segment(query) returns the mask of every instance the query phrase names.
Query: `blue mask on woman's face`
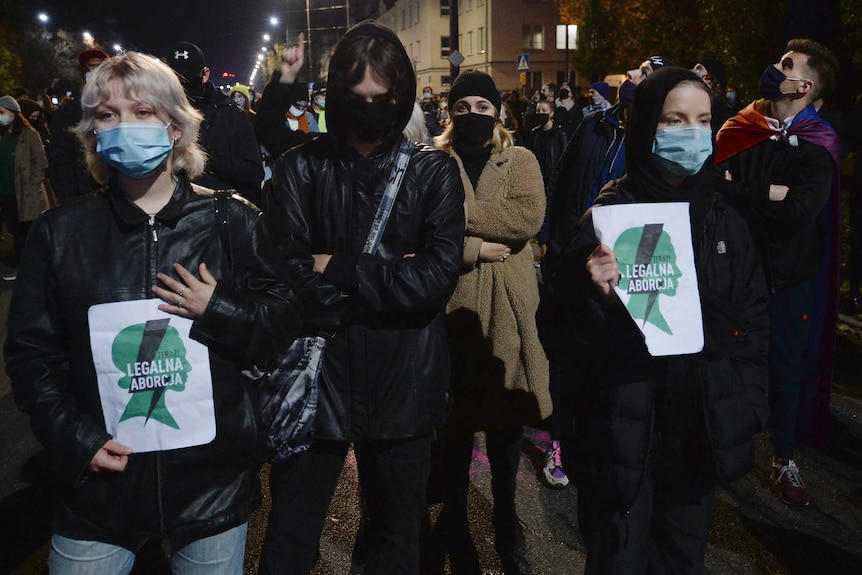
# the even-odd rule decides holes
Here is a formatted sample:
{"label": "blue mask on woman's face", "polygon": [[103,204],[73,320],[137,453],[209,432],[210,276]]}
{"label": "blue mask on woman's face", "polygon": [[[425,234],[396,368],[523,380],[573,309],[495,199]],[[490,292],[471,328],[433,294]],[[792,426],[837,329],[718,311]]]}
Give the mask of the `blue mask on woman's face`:
{"label": "blue mask on woman's face", "polygon": [[105,128],[96,130],[97,141],[96,152],[112,166],[129,177],[137,179],[145,178],[155,172],[166,160],[172,149],[173,143],[168,136],[168,126],[160,123],[121,123]]}
{"label": "blue mask on woman's face", "polygon": [[663,168],[673,176],[684,177],[698,173],[708,158],[713,152],[712,133],[710,128],[702,126],[683,126],[685,127],[657,128],[652,152]]}

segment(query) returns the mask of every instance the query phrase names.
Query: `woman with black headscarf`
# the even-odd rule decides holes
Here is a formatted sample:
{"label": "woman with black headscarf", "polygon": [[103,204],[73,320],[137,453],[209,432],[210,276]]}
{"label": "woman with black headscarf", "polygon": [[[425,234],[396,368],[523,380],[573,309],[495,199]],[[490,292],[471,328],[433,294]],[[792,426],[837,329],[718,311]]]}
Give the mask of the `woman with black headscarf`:
{"label": "woman with black headscarf", "polygon": [[753,437],[765,424],[767,408],[766,331],[766,288],[750,236],[742,218],[718,198],[716,190],[723,180],[713,167],[709,92],[694,73],[680,68],[665,68],[650,75],[635,91],[628,128],[626,153],[627,175],[606,185],[594,205],[688,202],[704,329],[704,349],[694,355],[650,356],[642,335],[614,289],[621,277],[615,253],[597,240],[590,211],[569,248],[553,287],[561,315],[572,338],[564,349],[574,359],[573,406],[566,415],[571,424],[563,448],[567,473],[576,480],[579,491],[579,526],[589,553],[584,573],[702,573],[716,483],[736,481],[753,467]]}

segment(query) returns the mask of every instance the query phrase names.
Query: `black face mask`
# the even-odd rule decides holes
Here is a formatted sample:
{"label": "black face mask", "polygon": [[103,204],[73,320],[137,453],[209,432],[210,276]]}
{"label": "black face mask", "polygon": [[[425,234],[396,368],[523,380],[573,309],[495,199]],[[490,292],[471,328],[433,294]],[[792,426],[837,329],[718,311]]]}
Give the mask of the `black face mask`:
{"label": "black face mask", "polygon": [[559,93],[559,99],[562,100],[568,99],[570,94],[569,95],[569,90],[565,89],[561,89]]}
{"label": "black face mask", "polygon": [[550,114],[536,114],[535,116],[537,123],[538,126],[543,126],[547,123],[550,118]]}
{"label": "black face mask", "polygon": [[339,113],[345,124],[358,139],[368,142],[375,142],[382,139],[392,131],[396,118],[396,105],[389,103],[368,102],[351,100],[343,104]]}
{"label": "black face mask", "polygon": [[474,146],[483,144],[492,138],[494,129],[496,122],[496,118],[488,115],[475,113],[468,113],[453,116],[454,130],[458,143],[469,146]]}
{"label": "black face mask", "polygon": [[758,89],[759,93],[766,99],[773,100],[781,97],[785,93],[781,91],[780,86],[787,78],[785,74],[770,64],[763,72],[760,79]]}

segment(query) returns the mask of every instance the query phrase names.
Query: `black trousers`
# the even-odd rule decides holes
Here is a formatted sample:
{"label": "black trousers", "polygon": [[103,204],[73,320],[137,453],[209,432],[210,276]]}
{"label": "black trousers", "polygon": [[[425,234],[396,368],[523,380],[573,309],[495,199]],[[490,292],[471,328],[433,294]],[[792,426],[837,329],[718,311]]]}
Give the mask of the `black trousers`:
{"label": "black trousers", "polygon": [[797,431],[800,421],[800,409],[806,378],[806,369],[810,335],[813,323],[821,319],[813,317],[814,302],[815,298],[813,280],[809,280],[771,294],[769,305],[770,333],[769,349],[770,405],[769,426],[775,457],[792,460],[797,442]]}
{"label": "black trousers", "polygon": [[18,267],[21,251],[22,251],[27,227],[23,226],[19,221],[19,215],[16,195],[0,195],[0,218],[13,238],[14,254],[10,263],[14,267]]}
{"label": "black trousers", "polygon": [[692,471],[678,457],[671,454],[662,454],[657,461],[646,468],[644,480],[635,502],[627,513],[601,502],[594,486],[578,486],[578,518],[580,531],[588,552],[584,575],[701,575],[708,541],[714,497],[714,480]]}
{"label": "black trousers", "polygon": [[[353,444],[359,471],[359,479],[367,512],[366,539],[368,551],[364,575],[416,575],[419,570],[419,536],[426,509],[426,489],[430,465],[431,434],[412,438],[363,442]],[[260,573],[264,575],[298,574],[307,575],[315,564],[325,519],[350,443],[316,440],[310,449],[292,460],[272,466],[270,477],[272,504],[260,562]]]}
{"label": "black trousers", "polygon": [[[467,515],[467,506],[473,445],[473,435],[462,437],[442,437],[439,441],[443,468],[440,479],[443,504],[435,529],[445,551],[449,553],[453,574],[480,573],[478,558],[469,530]],[[493,501],[493,524],[495,532],[495,548],[501,559],[505,574],[526,572],[523,555],[524,537],[516,512],[515,497],[517,473],[521,455],[523,427],[486,432],[486,446],[491,474],[491,485]]]}

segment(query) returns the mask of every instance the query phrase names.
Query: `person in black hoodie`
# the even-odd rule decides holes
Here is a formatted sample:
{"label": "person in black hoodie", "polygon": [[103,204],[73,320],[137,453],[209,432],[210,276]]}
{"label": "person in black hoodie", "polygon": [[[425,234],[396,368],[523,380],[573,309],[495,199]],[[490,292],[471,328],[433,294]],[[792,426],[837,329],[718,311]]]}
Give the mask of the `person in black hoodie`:
{"label": "person in black hoodie", "polygon": [[[261,574],[309,573],[314,565],[324,522],[349,446],[353,443],[367,515],[365,575],[419,573],[419,532],[424,518],[432,435],[444,422],[450,405],[450,366],[444,319],[445,307],[459,279],[465,230],[464,190],[456,161],[444,152],[405,140],[401,133],[413,113],[416,84],[412,63],[395,32],[371,20],[353,26],[335,47],[328,73],[327,132],[285,152],[274,166],[271,193],[264,207],[307,309],[306,331],[330,335],[322,361],[314,440],[309,450],[285,462],[273,464],[270,479],[272,506],[260,563]],[[377,254],[365,253],[364,244],[396,162],[403,152],[410,155]],[[305,59],[302,42],[283,51],[280,73],[265,90],[258,118],[263,117],[267,96],[283,90],[282,80],[294,80]]]}
{"label": "person in black hoodie", "polygon": [[264,175],[259,148],[254,133],[244,112],[225,94],[216,88],[209,80],[210,70],[206,65],[204,55],[197,45],[187,42],[179,42],[166,60],[178,75],[187,97],[194,108],[204,115],[200,131],[200,143],[208,157],[205,172],[193,181],[198,184],[213,189],[233,189],[256,205],[260,204],[262,183]]}
{"label": "person in black hoodie", "polygon": [[[734,481],[753,468],[755,434],[764,429],[767,413],[767,290],[755,247],[742,217],[718,198],[717,189],[724,182],[711,163],[710,97],[704,84],[691,71],[671,67],[651,73],[635,90],[627,132],[627,175],[606,185],[595,204],[688,202],[704,329],[704,349],[697,354],[654,357],[648,353],[643,336],[614,289],[622,277],[613,250],[597,241],[590,211],[566,252],[552,287],[567,328],[565,344],[551,350],[562,361],[574,356],[574,400],[562,404],[565,416],[563,452],[565,469],[578,486],[578,523],[588,552],[585,573],[702,573],[716,484]],[[668,139],[687,152],[685,158],[666,153]]]}

